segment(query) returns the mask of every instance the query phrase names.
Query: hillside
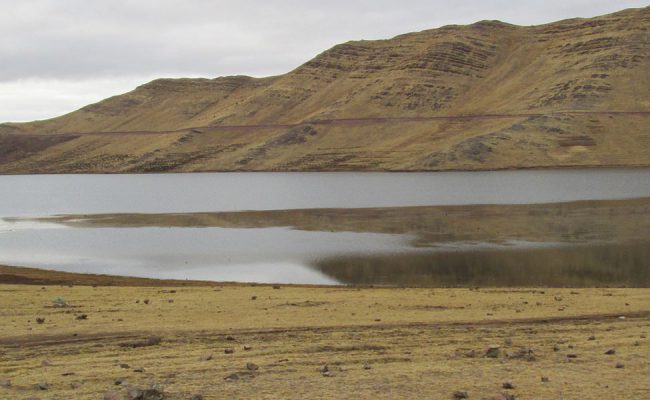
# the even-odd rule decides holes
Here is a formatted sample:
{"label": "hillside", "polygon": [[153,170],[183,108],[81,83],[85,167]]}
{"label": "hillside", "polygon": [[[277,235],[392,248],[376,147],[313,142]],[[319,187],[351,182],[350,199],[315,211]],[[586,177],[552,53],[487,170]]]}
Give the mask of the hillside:
{"label": "hillside", "polygon": [[650,6],[590,19],[575,19],[526,28],[488,20],[465,26],[451,26],[398,36],[389,40],[349,42],[335,46],[287,74],[263,79],[240,76],[205,79],[160,79],[58,118],[28,123],[0,125],[0,173],[199,171],[222,170],[470,170],[572,166],[650,166]]}

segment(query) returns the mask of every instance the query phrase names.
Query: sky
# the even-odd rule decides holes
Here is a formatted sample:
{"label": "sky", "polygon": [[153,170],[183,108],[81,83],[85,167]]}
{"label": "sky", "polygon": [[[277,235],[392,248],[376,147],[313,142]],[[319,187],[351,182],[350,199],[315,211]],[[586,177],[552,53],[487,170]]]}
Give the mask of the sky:
{"label": "sky", "polygon": [[330,0],[238,0],[0,0],[0,90],[0,121],[25,121],[55,117],[108,97],[129,91],[139,85],[160,77],[215,77],[229,75],[249,75],[259,77],[286,73],[334,45],[350,40],[389,38],[399,34],[454,24],[465,24],[488,19],[495,19],[520,25],[536,25],[574,17],[591,17],[633,7],[650,6],[650,1],[618,0]]}

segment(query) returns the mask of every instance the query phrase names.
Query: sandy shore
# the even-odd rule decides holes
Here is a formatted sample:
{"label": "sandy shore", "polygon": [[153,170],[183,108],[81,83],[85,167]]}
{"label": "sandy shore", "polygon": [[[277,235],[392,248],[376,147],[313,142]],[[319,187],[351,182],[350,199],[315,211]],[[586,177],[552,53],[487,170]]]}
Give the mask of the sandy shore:
{"label": "sandy shore", "polygon": [[[650,289],[402,289],[218,284],[211,282],[162,281],[60,273],[3,266],[0,270],[0,398],[15,399],[128,399],[134,388],[155,388],[169,399],[206,398],[415,398],[452,399],[454,391],[466,391],[471,400],[508,394],[521,398],[595,399],[599,398],[636,399],[650,396]],[[486,357],[486,350],[493,345],[500,346],[496,357]],[[503,389],[504,382],[511,382],[515,389]],[[162,340],[146,341],[154,335]]]}

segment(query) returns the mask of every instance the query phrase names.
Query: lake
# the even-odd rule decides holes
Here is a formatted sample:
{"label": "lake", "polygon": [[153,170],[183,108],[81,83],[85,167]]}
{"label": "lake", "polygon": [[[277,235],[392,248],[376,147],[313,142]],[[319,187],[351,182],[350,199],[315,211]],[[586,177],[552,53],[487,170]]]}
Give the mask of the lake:
{"label": "lake", "polygon": [[276,283],[452,286],[650,286],[650,169],[573,169],[567,170],[420,173],[207,173],[193,174],[0,176],[0,264],[38,267],[68,271],[163,278]]}

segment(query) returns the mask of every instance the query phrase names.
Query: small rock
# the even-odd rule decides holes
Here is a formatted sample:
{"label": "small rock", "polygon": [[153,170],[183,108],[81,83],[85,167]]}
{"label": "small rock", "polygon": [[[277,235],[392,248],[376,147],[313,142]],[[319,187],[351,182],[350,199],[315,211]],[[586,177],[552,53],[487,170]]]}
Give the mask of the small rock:
{"label": "small rock", "polygon": [[128,369],[130,368],[129,364],[124,363],[122,363],[118,365],[121,367],[119,368]]}
{"label": "small rock", "polygon": [[553,347],[553,351],[556,352],[560,351],[560,346],[557,344],[556,343]]}
{"label": "small rock", "polygon": [[329,372],[329,368],[327,364],[323,365],[320,369],[320,372],[323,373]]}
{"label": "small rock", "polygon": [[624,364],[620,362],[617,362],[615,366],[615,368],[620,369],[624,368]]}
{"label": "small rock", "polygon": [[342,372],[347,372],[348,370],[348,368],[344,366],[339,366],[339,371]]}
{"label": "small rock", "polygon": [[204,354],[198,359],[201,361],[207,361],[212,360],[213,356],[212,354]]}
{"label": "small rock", "polygon": [[470,398],[469,397],[468,393],[465,391],[455,391],[453,394],[453,398],[457,400],[466,399]]}
{"label": "small rock", "polygon": [[635,346],[640,346],[640,341],[636,341],[632,344]]}
{"label": "small rock", "polygon": [[109,391],[105,393],[103,397],[104,400],[122,400],[122,396],[117,392],[113,391]]}
{"label": "small rock", "polygon": [[511,382],[507,381],[503,383],[502,386],[503,389],[513,389],[515,388],[513,384]]}
{"label": "small rock", "polygon": [[114,384],[120,386],[118,385],[123,385],[127,383],[128,383],[126,379],[127,378],[119,378],[114,381]]}
{"label": "small rock", "polygon": [[202,400],[204,399],[202,395],[198,394],[193,395],[190,399],[191,400]]}
{"label": "small rock", "polygon": [[36,322],[39,324],[43,324],[45,322],[45,318],[36,318]]}
{"label": "small rock", "polygon": [[137,367],[139,368],[135,368],[134,367],[133,372],[140,373],[144,373],[145,371],[145,369],[141,367]]}
{"label": "small rock", "polygon": [[596,340],[596,337],[593,335],[589,337],[588,340],[591,341]]}
{"label": "small rock", "polygon": [[498,358],[500,351],[500,346],[496,345],[489,346],[485,353],[485,356],[491,358]]}
{"label": "small rock", "polygon": [[75,317],[76,320],[86,320],[88,318],[87,314],[80,314]]}
{"label": "small rock", "polygon": [[547,383],[551,381],[550,380],[548,377],[543,376],[542,378],[541,376],[541,382]]}
{"label": "small rock", "polygon": [[127,395],[130,400],[164,400],[166,396],[165,395],[162,390],[158,385],[154,385],[151,389],[146,389],[132,388],[128,390]]}
{"label": "small rock", "polygon": [[513,342],[512,339],[508,338],[504,340],[505,345],[510,346],[514,343]]}
{"label": "small rock", "polygon": [[273,285],[273,287],[272,288],[277,290],[278,289],[282,288],[278,285]]}
{"label": "small rock", "polygon": [[41,382],[43,383],[38,383],[36,386],[37,389],[42,390],[44,391],[49,389],[49,384],[45,382]]}
{"label": "small rock", "polygon": [[237,373],[233,373],[224,378],[227,381],[236,381],[240,379],[239,375]]}
{"label": "small rock", "polygon": [[463,355],[468,358],[472,358],[476,357],[476,351],[472,349],[464,353]]}
{"label": "small rock", "polygon": [[168,303],[174,303],[174,299],[168,299]]}
{"label": "small rock", "polygon": [[158,336],[149,336],[146,341],[148,346],[151,346],[160,344],[162,340],[162,338]]}
{"label": "small rock", "polygon": [[616,354],[616,350],[613,348],[609,349],[603,354],[609,355],[613,355]]}
{"label": "small rock", "polygon": [[372,367],[370,364],[366,363],[365,363],[363,367],[365,370],[369,370],[373,368]]}
{"label": "small rock", "polygon": [[73,389],[77,389],[82,386],[80,382],[73,382],[70,384],[70,388]]}
{"label": "small rock", "polygon": [[226,338],[227,341],[234,341],[236,340],[233,336],[229,335]]}
{"label": "small rock", "polygon": [[578,357],[578,355],[574,353],[570,353],[565,356],[568,358],[574,359]]}
{"label": "small rock", "polygon": [[75,375],[75,372],[69,371],[64,371],[62,374],[62,376],[71,376]]}
{"label": "small rock", "polygon": [[252,349],[253,348],[249,345],[244,345],[243,348],[243,350],[248,351]]}
{"label": "small rock", "polygon": [[150,301],[149,299],[145,299],[144,301],[143,299],[143,303],[147,305],[151,302]]}
{"label": "small rock", "polygon": [[257,298],[257,296],[253,296],[252,295],[251,300],[256,300]]}
{"label": "small rock", "polygon": [[259,366],[251,362],[248,362],[246,365],[246,369],[250,370],[251,371],[257,371],[259,368]]}
{"label": "small rock", "polygon": [[232,354],[234,353],[234,349],[232,348],[226,348],[225,350],[224,348],[224,353],[227,354]]}

